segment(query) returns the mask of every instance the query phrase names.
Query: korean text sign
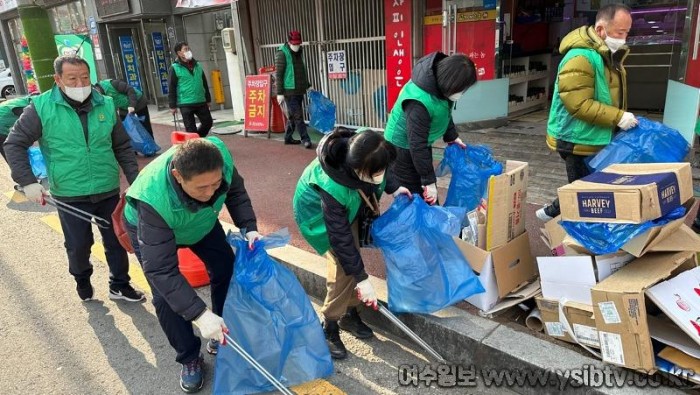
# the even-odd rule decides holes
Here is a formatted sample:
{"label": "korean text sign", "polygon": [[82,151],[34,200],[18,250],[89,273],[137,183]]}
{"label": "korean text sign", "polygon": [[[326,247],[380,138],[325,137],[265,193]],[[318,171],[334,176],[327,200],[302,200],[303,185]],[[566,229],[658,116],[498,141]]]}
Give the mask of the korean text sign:
{"label": "korean text sign", "polygon": [[269,129],[270,117],[270,104],[271,78],[269,74],[267,75],[256,75],[246,76],[245,85],[245,129],[252,131],[266,131]]}
{"label": "korean text sign", "polygon": [[125,78],[128,84],[135,88],[142,90],[135,49],[133,39],[131,36],[119,36],[120,48],[121,46],[122,59],[125,70]]}
{"label": "korean text sign", "polygon": [[153,43],[159,78],[161,86],[161,90],[163,95],[167,95],[169,92],[168,81],[169,77],[168,72],[168,67],[166,63],[164,46],[163,37],[161,32],[153,32],[152,35]]}
{"label": "korean text sign", "polygon": [[402,88],[409,81],[412,68],[412,58],[411,41],[412,24],[411,20],[412,16],[411,0],[385,0],[385,21],[386,51],[387,93],[387,107],[390,112]]}

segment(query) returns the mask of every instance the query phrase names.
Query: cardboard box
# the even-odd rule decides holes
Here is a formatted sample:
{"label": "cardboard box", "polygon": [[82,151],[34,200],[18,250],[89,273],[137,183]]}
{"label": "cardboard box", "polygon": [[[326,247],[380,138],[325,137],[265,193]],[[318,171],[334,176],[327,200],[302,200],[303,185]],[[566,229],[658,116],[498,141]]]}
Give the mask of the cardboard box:
{"label": "cardboard box", "polygon": [[545,223],[544,228],[540,228],[541,238],[550,249],[553,256],[561,256],[566,255],[563,244],[563,241],[567,234],[563,227],[559,223],[562,217],[558,216],[553,219]]}
{"label": "cardboard box", "polygon": [[[508,297],[514,290],[518,290],[533,280],[537,275],[534,259],[531,254],[528,234],[525,232],[506,244],[490,251],[486,251],[455,237],[455,242],[479,278],[479,279],[486,292],[469,297],[466,301],[482,310],[487,312],[493,309],[501,299]],[[528,295],[520,295],[521,298],[527,298],[535,295],[528,289]]]}
{"label": "cardboard box", "polygon": [[576,344],[580,343],[593,348],[600,348],[599,336],[596,327],[593,310],[593,306],[572,302],[568,302],[563,306],[563,310],[566,320],[574,333],[578,342],[573,338],[560,318],[559,311],[559,302],[556,300],[550,300],[539,296],[535,298],[546,333],[550,336],[567,342]]}
{"label": "cardboard box", "polygon": [[602,358],[605,362],[651,373],[655,370],[654,355],[647,318],[645,290],[652,286],[683,271],[689,270],[697,266],[697,258],[695,252],[679,252],[675,253],[650,253],[628,265],[593,287],[591,291],[596,325],[600,338]]}
{"label": "cardboard box", "polygon": [[527,162],[507,161],[503,174],[491,177],[489,181],[488,199],[487,206],[486,249],[491,250],[507,243],[525,232],[525,216],[524,209],[526,205],[526,194],[528,183],[528,174],[529,168]]}
{"label": "cardboard box", "polygon": [[591,294],[592,287],[626,265],[635,258],[630,254],[621,251],[621,253],[593,256],[578,255],[574,256],[569,255],[557,257],[541,257],[537,258],[543,297],[552,300],[566,299],[571,301],[589,305],[592,303]]}
{"label": "cardboard box", "polygon": [[623,164],[612,165],[601,171],[590,175],[558,189],[562,219],[574,221],[626,223],[640,223],[659,218],[693,198],[692,174],[689,163],[685,163]]}

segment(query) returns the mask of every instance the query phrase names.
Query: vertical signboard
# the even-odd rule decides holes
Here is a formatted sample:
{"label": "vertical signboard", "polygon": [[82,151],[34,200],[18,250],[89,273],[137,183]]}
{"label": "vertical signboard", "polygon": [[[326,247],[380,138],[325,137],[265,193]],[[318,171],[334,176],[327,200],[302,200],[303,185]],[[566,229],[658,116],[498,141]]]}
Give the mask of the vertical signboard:
{"label": "vertical signboard", "polygon": [[169,94],[168,79],[169,78],[168,71],[168,65],[166,64],[164,44],[163,37],[161,32],[153,32],[152,37],[155,56],[162,94],[165,95]]}
{"label": "vertical signboard", "polygon": [[412,19],[411,0],[385,0],[384,10],[385,14],[386,60],[387,86],[387,109],[390,111],[402,88],[409,81],[412,68],[412,48],[411,50]]}
{"label": "vertical signboard", "polygon": [[59,55],[75,55],[80,57],[86,61],[90,68],[90,79],[93,84],[97,82],[97,69],[95,61],[95,56],[90,37],[86,35],[76,34],[60,34],[54,36],[55,42]]}
{"label": "vertical signboard", "polygon": [[119,36],[120,48],[121,48],[122,60],[125,70],[125,75],[127,83],[133,87],[142,91],[140,78],[133,39],[131,36]]}
{"label": "vertical signboard", "polygon": [[244,129],[252,131],[268,131],[270,120],[270,91],[271,78],[269,74],[266,75],[253,75],[245,77],[245,116]]}

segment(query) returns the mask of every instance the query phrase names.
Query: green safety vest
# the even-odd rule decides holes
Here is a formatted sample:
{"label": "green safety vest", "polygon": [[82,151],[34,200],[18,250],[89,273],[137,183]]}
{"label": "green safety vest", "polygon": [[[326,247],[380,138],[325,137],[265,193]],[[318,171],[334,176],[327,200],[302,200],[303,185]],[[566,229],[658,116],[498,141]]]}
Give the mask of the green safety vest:
{"label": "green safety vest", "polygon": [[431,117],[431,121],[428,139],[428,146],[431,146],[436,140],[444,135],[449,124],[451,112],[449,100],[441,99],[427,92],[411,81],[409,81],[402,89],[397,100],[392,109],[387,124],[384,135],[386,140],[398,147],[405,149],[410,149],[407,133],[407,125],[406,116],[401,104],[406,100],[416,100],[423,104]]}
{"label": "green safety vest", "polygon": [[203,82],[203,70],[199,62],[197,62],[194,67],[192,74],[187,67],[177,63],[173,63],[173,69],[178,78],[177,93],[177,106],[183,106],[193,104],[199,104],[207,102]]}
{"label": "green safety vest", "polygon": [[[573,117],[565,107],[559,95],[558,78],[555,83],[551,108],[547,128],[547,133],[556,139],[572,143],[584,145],[601,146],[609,144],[612,138],[613,127],[595,125]],[[571,59],[577,56],[584,56],[593,67],[595,74],[595,85],[594,100],[612,106],[612,101],[608,84],[605,75],[605,69],[601,55],[592,49],[584,48],[575,48],[568,51],[560,63],[558,70],[559,73],[563,66]]]}
{"label": "green safety vest", "polygon": [[[103,80],[98,82],[104,91],[106,96],[108,96],[112,98],[116,107],[123,110],[127,110],[130,105],[128,95],[120,92],[115,89],[111,82],[113,80]],[[138,88],[134,88],[138,100],[144,95]]]}
{"label": "green safety vest", "polygon": [[[347,209],[349,223],[352,223],[355,219],[362,202],[362,198],[357,190],[346,187],[336,182],[324,172],[318,159],[314,159],[306,168],[298,181],[293,200],[294,217],[302,235],[305,239],[319,254],[323,254],[329,250],[330,246],[321,205],[321,199],[317,188],[323,189]],[[378,200],[384,189],[384,183],[378,187],[377,196]]]}
{"label": "green safety vest", "polygon": [[75,110],[64,98],[58,86],[54,85],[52,89],[32,99],[34,106],[42,125],[42,136],[39,141],[40,147],[46,163],[52,195],[60,197],[75,197],[105,193],[119,188],[120,184],[119,166],[112,147],[112,131],[117,122],[116,109],[111,98],[103,96],[93,89],[91,97],[92,109],[88,114],[88,132],[87,141],[80,118]]}
{"label": "green safety vest", "polygon": [[284,88],[288,90],[292,90],[296,88],[295,73],[294,65],[290,49],[287,45],[281,45],[278,49],[282,51],[284,55],[286,60],[286,64],[284,78]]}
{"label": "green safety vest", "polygon": [[[148,204],[161,216],[173,232],[178,245],[192,245],[198,242],[211,231],[215,224],[226,199],[226,193],[221,194],[211,206],[202,207],[195,212],[190,211],[182,202],[173,184],[174,180],[170,173],[170,165],[173,156],[180,145],[175,145],[144,168],[127,192],[127,204],[124,211],[125,217],[130,224],[136,225],[138,221],[136,205],[137,200]],[[208,137],[205,139],[216,145],[223,157],[224,165],[222,172],[225,182],[230,186],[235,168],[233,158],[223,142],[218,137]]]}
{"label": "green safety vest", "polygon": [[0,104],[0,135],[8,136],[10,130],[19,117],[14,114],[13,111],[16,108],[25,108],[30,104],[31,100],[31,96],[26,96],[24,97],[20,97],[8,100]]}

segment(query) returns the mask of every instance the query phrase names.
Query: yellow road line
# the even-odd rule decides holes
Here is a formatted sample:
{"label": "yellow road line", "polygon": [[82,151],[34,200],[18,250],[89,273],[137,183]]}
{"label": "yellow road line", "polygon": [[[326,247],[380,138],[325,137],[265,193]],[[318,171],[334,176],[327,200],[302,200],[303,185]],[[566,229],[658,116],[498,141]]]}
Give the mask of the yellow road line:
{"label": "yellow road line", "polygon": [[296,386],[290,388],[298,395],[343,395],[346,393],[340,389],[327,381],[325,380],[319,379],[312,381]]}
{"label": "yellow road line", "polygon": [[13,190],[14,191],[5,192],[4,195],[8,198],[15,203],[21,203],[26,202],[28,201],[24,195],[23,194]]}

